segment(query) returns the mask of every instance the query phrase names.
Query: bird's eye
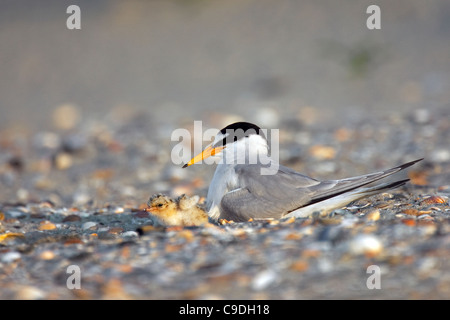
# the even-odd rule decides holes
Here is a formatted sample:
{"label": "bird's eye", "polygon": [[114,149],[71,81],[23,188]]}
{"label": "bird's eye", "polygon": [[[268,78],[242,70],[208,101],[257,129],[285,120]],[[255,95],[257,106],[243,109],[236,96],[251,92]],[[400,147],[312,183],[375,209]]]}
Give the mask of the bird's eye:
{"label": "bird's eye", "polygon": [[156,206],[160,207],[163,207],[163,204],[161,203]]}

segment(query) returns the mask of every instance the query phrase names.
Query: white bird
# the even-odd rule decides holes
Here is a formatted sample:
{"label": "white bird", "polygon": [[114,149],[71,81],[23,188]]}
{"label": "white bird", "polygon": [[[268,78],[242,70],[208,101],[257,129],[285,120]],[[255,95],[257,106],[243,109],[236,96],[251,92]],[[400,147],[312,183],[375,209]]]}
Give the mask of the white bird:
{"label": "white bird", "polygon": [[[184,168],[212,156],[221,156],[207,193],[206,206],[209,216],[213,219],[223,219],[237,221],[246,221],[250,219],[260,219],[293,217],[307,217],[316,211],[327,212],[340,208],[355,200],[404,185],[409,179],[402,180],[380,184],[372,187],[362,187],[391,175],[414,164],[422,159],[409,162],[387,170],[354,177],[337,180],[328,180],[322,181],[311,178],[282,165],[269,157],[269,147],[263,131],[256,125],[246,122],[238,122],[229,125],[221,130],[215,137],[214,141],[199,154],[182,167]],[[268,173],[269,168],[277,168],[272,174]]]}

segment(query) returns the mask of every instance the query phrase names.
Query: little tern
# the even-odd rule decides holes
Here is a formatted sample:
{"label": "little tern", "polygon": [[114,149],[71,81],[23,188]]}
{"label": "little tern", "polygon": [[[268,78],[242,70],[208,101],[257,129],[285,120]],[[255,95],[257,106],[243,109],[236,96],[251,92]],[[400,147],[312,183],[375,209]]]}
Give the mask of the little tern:
{"label": "little tern", "polygon": [[[336,180],[327,180],[321,181],[302,174],[280,164],[270,157],[268,143],[263,131],[257,125],[246,122],[238,122],[229,125],[218,132],[213,142],[209,145],[199,154],[182,167],[184,168],[212,156],[219,156],[220,159],[209,187],[206,202],[206,209],[210,217],[215,220],[220,219],[232,220],[236,222],[252,219],[266,219],[273,218],[278,219],[291,216],[298,217],[307,217],[316,211],[327,212],[343,207],[353,201],[404,185],[409,179],[388,182],[369,187],[363,187],[374,182],[398,172],[414,164],[422,159],[415,160],[387,170],[354,177]],[[262,169],[272,167],[278,168],[273,174],[261,174]]]}

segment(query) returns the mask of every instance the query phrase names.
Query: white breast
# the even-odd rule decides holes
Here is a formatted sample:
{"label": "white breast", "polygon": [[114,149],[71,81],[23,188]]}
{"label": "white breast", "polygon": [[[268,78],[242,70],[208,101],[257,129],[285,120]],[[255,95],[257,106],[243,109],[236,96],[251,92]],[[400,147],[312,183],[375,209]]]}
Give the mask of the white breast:
{"label": "white breast", "polygon": [[218,219],[220,213],[219,209],[221,200],[224,195],[228,192],[235,189],[239,188],[238,183],[238,178],[236,174],[234,169],[234,165],[219,164],[217,167],[210,185],[208,190],[207,201],[207,210],[210,217],[214,219]]}

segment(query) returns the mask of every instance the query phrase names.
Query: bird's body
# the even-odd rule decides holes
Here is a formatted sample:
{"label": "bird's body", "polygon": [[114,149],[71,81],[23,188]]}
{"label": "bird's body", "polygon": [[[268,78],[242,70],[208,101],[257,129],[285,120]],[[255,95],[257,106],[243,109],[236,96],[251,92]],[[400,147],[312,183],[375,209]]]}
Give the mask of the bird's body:
{"label": "bird's body", "polygon": [[188,197],[185,195],[180,196],[176,201],[162,194],[152,195],[148,202],[149,207],[147,210],[157,217],[160,222],[167,226],[195,226],[202,225],[208,222],[208,215],[198,205],[198,196]]}
{"label": "bird's body", "polygon": [[238,221],[246,221],[250,219],[282,218],[287,216],[304,217],[309,215],[316,211],[328,211],[340,208],[355,200],[397,187],[404,184],[409,180],[402,180],[377,185],[371,188],[363,187],[406,168],[421,160],[412,161],[394,168],[361,176],[337,180],[320,181],[306,176],[280,164],[268,156],[268,146],[267,141],[260,128],[253,124],[242,122],[228,125],[218,133],[213,143],[204,150],[202,154],[192,159],[186,166],[212,155],[221,154],[221,160],[217,167],[209,188],[206,203],[206,208],[211,218]]}
{"label": "bird's body", "polygon": [[217,220],[220,216],[220,212],[219,208],[222,200],[223,195],[224,195],[239,189],[239,182],[235,173],[234,165],[221,165],[217,167],[208,190],[208,194],[206,202],[206,206],[208,213],[210,217]]}

